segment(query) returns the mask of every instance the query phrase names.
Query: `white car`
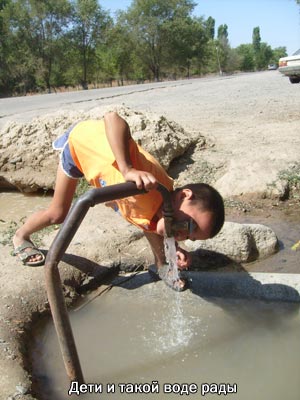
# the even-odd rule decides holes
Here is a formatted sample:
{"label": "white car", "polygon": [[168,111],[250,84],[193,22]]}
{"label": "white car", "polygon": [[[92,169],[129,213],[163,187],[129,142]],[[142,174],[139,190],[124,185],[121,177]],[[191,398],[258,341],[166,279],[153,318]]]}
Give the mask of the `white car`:
{"label": "white car", "polygon": [[285,57],[279,59],[279,71],[286,76],[288,76],[291,83],[300,83],[300,49],[291,56]]}

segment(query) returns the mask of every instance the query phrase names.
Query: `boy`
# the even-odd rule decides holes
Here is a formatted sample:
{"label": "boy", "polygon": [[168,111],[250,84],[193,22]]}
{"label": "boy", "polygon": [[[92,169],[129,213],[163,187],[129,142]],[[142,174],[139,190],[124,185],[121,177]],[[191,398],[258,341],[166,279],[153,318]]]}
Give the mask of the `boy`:
{"label": "boy", "polygon": [[[153,252],[158,275],[169,285],[168,277],[162,273],[163,267],[166,263],[164,251],[163,237],[165,233],[164,220],[162,214],[162,199],[158,191],[154,190],[158,181],[171,191],[173,187],[173,181],[155,159],[134,142],[131,136],[129,127],[125,120],[114,112],[110,112],[101,120],[83,121],[70,128],[64,135],[56,140],[53,145],[55,149],[61,149],[61,158],[57,174],[54,195],[49,207],[32,215],[16,233],[13,239],[15,254],[28,266],[42,265],[46,259],[43,253],[33,245],[29,238],[31,234],[49,225],[62,223],[68,213],[76,187],[78,179],[84,176],[92,186],[99,187],[129,181],[134,181],[139,189],[145,188],[148,193],[115,201],[122,216],[130,222],[143,230]],[[223,225],[224,219],[224,207],[222,199],[219,193],[209,185],[201,184],[194,184],[185,186],[172,192],[172,200],[174,211],[174,219],[179,222],[188,221],[193,228],[187,231],[183,228],[177,231],[174,235],[176,241],[184,240],[188,238],[192,240],[205,240],[217,234]],[[191,263],[191,256],[185,251],[177,247],[177,262],[179,269],[187,269]],[[185,290],[185,280],[170,283],[175,290]]]}

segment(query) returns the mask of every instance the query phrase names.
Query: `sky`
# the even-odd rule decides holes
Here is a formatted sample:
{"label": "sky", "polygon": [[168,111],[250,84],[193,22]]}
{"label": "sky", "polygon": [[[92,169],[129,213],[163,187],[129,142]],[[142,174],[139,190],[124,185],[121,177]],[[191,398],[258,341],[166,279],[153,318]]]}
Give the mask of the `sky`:
{"label": "sky", "polygon": [[[216,22],[216,32],[219,25],[226,24],[228,25],[229,40],[231,47],[235,48],[241,44],[252,43],[252,36],[253,28],[259,26],[260,30],[261,41],[269,44],[273,49],[277,47],[286,46],[288,55],[292,54],[300,48],[300,6],[297,5],[295,0],[194,0],[197,5],[194,10],[193,15],[198,16],[202,16],[206,19],[210,16],[214,18]],[[126,10],[133,0],[98,0],[99,4],[106,10],[110,10],[113,15],[116,10]]]}

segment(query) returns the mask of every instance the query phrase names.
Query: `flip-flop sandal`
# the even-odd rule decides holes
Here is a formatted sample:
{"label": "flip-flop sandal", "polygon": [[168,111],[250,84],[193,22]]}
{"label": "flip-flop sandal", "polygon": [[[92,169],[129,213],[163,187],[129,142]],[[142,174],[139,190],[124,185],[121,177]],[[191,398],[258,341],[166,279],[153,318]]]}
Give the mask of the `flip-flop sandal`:
{"label": "flip-flop sandal", "polygon": [[163,280],[163,281],[166,285],[172,289],[177,292],[180,292],[185,291],[188,287],[188,282],[187,280],[180,277],[180,282],[181,280],[184,284],[183,286],[179,286],[179,280],[173,280],[170,276],[170,271],[168,263],[164,265],[158,269],[157,269],[156,265],[153,264],[148,267],[148,271],[152,278],[156,280]]}
{"label": "flip-flop sandal", "polygon": [[[23,243],[14,250],[13,255],[18,257],[22,262],[24,265],[31,266],[39,266],[44,265],[45,261],[45,257],[43,253],[30,241],[29,241],[24,240]],[[31,257],[36,255],[40,255],[42,257],[40,260],[36,261],[28,261]],[[32,250],[25,251],[25,249],[27,249],[29,248]]]}

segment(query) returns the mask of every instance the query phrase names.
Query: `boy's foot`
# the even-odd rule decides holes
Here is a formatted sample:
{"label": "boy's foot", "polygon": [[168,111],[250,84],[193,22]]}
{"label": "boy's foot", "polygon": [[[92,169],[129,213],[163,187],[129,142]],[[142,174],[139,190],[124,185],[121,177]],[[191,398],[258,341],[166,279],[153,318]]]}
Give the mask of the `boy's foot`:
{"label": "boy's foot", "polygon": [[[14,256],[18,256],[21,261],[22,261],[24,265],[31,266],[39,266],[44,265],[45,261],[45,257],[44,255],[31,241],[27,240],[23,240],[21,244],[17,246],[16,247],[14,243],[14,250],[13,254]],[[15,244],[15,239],[14,242]]]}
{"label": "boy's foot", "polygon": [[157,280],[158,279],[159,279],[163,280],[166,285],[172,289],[178,292],[182,292],[188,288],[188,284],[187,280],[180,278],[174,280],[172,276],[172,271],[170,271],[169,266],[170,265],[165,264],[159,268],[155,267],[157,266],[153,264],[148,267],[148,271],[151,276]]}

